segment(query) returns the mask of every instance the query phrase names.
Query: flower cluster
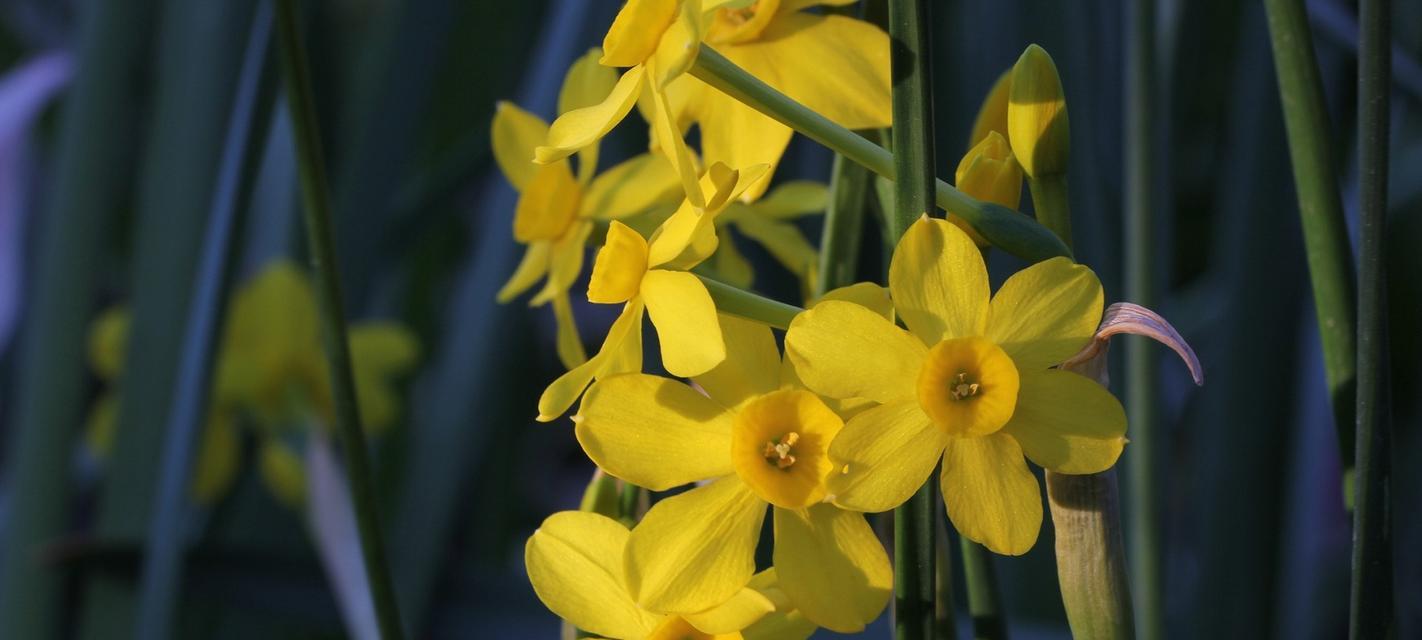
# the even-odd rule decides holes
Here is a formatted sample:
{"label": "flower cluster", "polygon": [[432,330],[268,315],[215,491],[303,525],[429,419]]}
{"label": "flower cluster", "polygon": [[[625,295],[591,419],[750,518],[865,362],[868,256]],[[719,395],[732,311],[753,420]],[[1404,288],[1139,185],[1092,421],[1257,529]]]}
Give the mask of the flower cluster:
{"label": "flower cluster", "polygon": [[[279,261],[269,265],[235,293],[227,313],[215,363],[209,409],[196,458],[190,493],[198,503],[211,504],[228,493],[241,468],[242,432],[248,432],[258,440],[258,472],[273,496],[293,508],[303,504],[306,491],[303,457],[305,431],[310,428],[331,428],[335,423],[327,364],[320,347],[316,299],[308,277],[292,262]],[[360,412],[369,433],[381,434],[395,424],[402,408],[395,383],[415,367],[420,345],[407,328],[389,321],[354,324],[348,334]],[[90,332],[89,355],[92,367],[108,387],[91,411],[86,438],[90,451],[104,457],[119,437],[117,414],[122,398],[123,366],[131,319],[127,307],[116,307],[101,313]]]}
{"label": "flower cluster", "polygon": [[[887,36],[877,26],[819,7],[847,2],[803,0],[630,0],[616,17],[602,46],[569,69],[552,125],[510,105],[500,105],[492,139],[501,168],[520,194],[513,234],[529,251],[499,299],[506,300],[547,277],[533,304],[554,303],[559,353],[569,370],[549,385],[538,402],[538,420],[551,422],[572,409],[577,441],[599,469],[629,487],[667,493],[647,510],[556,512],[528,540],[525,558],[529,578],[541,601],[573,627],[607,638],[804,638],[817,627],[854,633],[879,616],[890,599],[894,569],[865,515],[897,508],[939,469],[944,506],[958,532],[1000,554],[1020,555],[1035,545],[1043,516],[1041,489],[1027,462],[1061,474],[1097,473],[1113,466],[1125,446],[1125,411],[1104,386],[1060,366],[1093,344],[1105,298],[1094,272],[1064,257],[1039,262],[1014,274],[992,295],[983,256],[988,243],[963,220],[922,217],[894,247],[886,287],[861,282],[812,297],[819,256],[791,221],[826,207],[827,189],[809,181],[769,186],[792,130],[695,73],[697,56],[707,46],[768,85],[847,129],[876,129],[891,124]],[[988,95],[956,175],[957,188],[972,199],[1017,209],[1025,178],[1064,174],[1067,112],[1050,58],[1034,45]],[[788,323],[781,347],[765,319],[719,307],[701,276],[749,289],[755,274],[724,235],[732,227],[762,244],[804,284],[809,307]],[[595,355],[586,357],[572,320],[569,293],[591,239],[600,239],[586,292],[588,302],[623,306]],[[649,151],[597,175],[598,143],[637,106],[649,126]],[[643,373],[643,316],[652,320],[667,377]],[[685,142],[692,126],[699,130],[699,150]]]}

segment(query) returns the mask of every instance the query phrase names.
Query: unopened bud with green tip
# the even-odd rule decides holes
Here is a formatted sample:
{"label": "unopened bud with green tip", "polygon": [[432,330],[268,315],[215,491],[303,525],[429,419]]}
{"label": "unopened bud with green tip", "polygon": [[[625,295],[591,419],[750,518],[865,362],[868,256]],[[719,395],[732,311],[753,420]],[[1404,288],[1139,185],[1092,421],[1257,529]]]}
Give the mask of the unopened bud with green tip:
{"label": "unopened bud with green tip", "polygon": [[1026,174],[1034,178],[1044,176],[1066,174],[1070,148],[1069,125],[1066,103],[1057,69],[1050,55],[1037,44],[1028,46],[1013,67],[1007,110],[1008,137],[1013,151]]}
{"label": "unopened bud with green tip", "polygon": [[[1010,148],[1008,141],[999,132],[990,130],[963,158],[957,168],[955,182],[958,189],[967,195],[982,201],[998,204],[1011,209],[1017,209],[1020,203],[1022,187],[1023,173]],[[949,220],[965,230],[979,246],[985,246],[988,242],[959,217],[950,215]]]}

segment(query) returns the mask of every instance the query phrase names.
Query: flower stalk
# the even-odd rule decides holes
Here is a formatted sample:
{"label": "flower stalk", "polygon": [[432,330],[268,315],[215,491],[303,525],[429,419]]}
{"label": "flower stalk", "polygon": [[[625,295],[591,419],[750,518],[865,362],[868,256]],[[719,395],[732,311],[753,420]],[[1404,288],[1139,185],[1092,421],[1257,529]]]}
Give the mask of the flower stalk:
{"label": "flower stalk", "polygon": [[341,441],[370,593],[382,637],[388,640],[403,638],[403,633],[391,578],[385,558],[367,449],[358,409],[332,231],[332,215],[308,60],[302,39],[295,0],[277,0],[279,57],[294,132],[308,245],[320,305],[322,332],[331,378],[332,398],[336,416],[336,431]]}
{"label": "flower stalk", "polygon": [[817,299],[832,289],[853,283],[857,272],[864,214],[871,177],[867,169],[838,154],[834,158],[829,187],[830,199],[825,214],[820,247],[820,260],[814,286],[813,297]]}
{"label": "flower stalk", "polygon": [[[788,126],[885,178],[893,180],[897,174],[892,153],[800,104],[741,69],[709,46],[703,44],[690,73],[715,88]],[[935,180],[933,201],[938,207],[961,217],[993,245],[1025,260],[1035,262],[1057,256],[1071,256],[1071,249],[1049,230],[1031,219],[999,205],[979,201],[964,194],[942,180]]]}
{"label": "flower stalk", "polygon": [[1047,472],[1046,477],[1051,514],[1056,530],[1055,548],[1058,561],[1058,575],[1063,600],[1073,637],[1086,640],[1134,638],[1130,589],[1126,573],[1119,515],[1117,476],[1113,469],[1099,474],[1073,475]]}
{"label": "flower stalk", "polygon": [[[1326,378],[1337,430],[1346,486],[1354,471],[1354,402],[1356,379],[1356,294],[1348,237],[1330,141],[1330,126],[1308,21],[1302,0],[1264,0],[1288,142],[1323,355]],[[1345,491],[1345,503],[1352,497]]]}
{"label": "flower stalk", "polygon": [[790,322],[804,309],[773,300],[702,275],[697,275],[699,279],[706,287],[718,311],[750,320],[783,330],[788,329]]}
{"label": "flower stalk", "polygon": [[1363,0],[1360,5],[1360,33],[1358,119],[1360,174],[1359,275],[1356,414],[1357,424],[1357,473],[1352,560],[1350,638],[1380,638],[1389,636],[1393,617],[1392,560],[1389,503],[1391,426],[1386,404],[1387,386],[1384,262],[1386,225],[1390,84],[1390,9],[1388,0]]}
{"label": "flower stalk", "polygon": [[993,557],[985,547],[964,537],[959,538],[966,585],[968,590],[968,605],[973,627],[973,637],[977,640],[999,640],[1007,637],[1006,625],[1000,603],[1000,593],[992,563]]}
{"label": "flower stalk", "polygon": [[[927,214],[935,198],[935,161],[933,143],[931,48],[929,6],[925,0],[890,0],[888,10],[891,54],[893,123],[891,133],[893,175],[897,177],[894,187],[894,207],[885,213],[889,238],[896,242],[916,219]],[[895,635],[898,640],[926,640],[934,637],[935,623],[934,482],[932,476],[904,504],[894,510],[894,539]]]}

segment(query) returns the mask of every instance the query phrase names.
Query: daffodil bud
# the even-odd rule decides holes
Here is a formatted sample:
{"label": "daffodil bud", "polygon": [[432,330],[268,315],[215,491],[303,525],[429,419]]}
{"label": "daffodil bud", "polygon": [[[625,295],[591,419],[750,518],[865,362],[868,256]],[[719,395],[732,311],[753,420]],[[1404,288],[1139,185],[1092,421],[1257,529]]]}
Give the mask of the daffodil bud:
{"label": "daffodil bud", "polygon": [[[996,131],[990,130],[981,141],[964,156],[956,170],[956,185],[959,190],[976,199],[1001,205],[1016,210],[1020,203],[1023,177],[1021,168],[1014,157],[1006,139]],[[965,230],[980,247],[988,243],[959,217],[950,216],[949,220]]]}
{"label": "daffodil bud", "polygon": [[1032,178],[1065,174],[1067,170],[1070,146],[1067,108],[1058,72],[1050,55],[1042,48],[1034,44],[1026,49],[1013,68],[1009,94],[1007,123],[1011,148],[1026,174]]}
{"label": "daffodil bud", "polygon": [[972,131],[969,138],[968,147],[972,148],[985,139],[990,132],[997,132],[1007,139],[1008,133],[1008,101],[1011,87],[1012,70],[1010,69],[1002,73],[992,86],[984,100],[975,119]]}

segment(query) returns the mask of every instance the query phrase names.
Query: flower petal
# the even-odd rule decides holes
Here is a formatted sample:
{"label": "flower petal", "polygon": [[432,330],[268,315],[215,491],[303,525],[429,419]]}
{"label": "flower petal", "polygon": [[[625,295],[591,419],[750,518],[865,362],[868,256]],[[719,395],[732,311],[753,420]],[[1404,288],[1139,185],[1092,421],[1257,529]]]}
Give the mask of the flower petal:
{"label": "flower petal", "polygon": [[661,617],[640,609],[627,591],[621,559],[630,534],[626,527],[607,517],[587,512],[567,511],[550,515],[527,541],[524,555],[527,574],[536,594],[549,610],[581,629],[610,637],[623,638],[641,637],[655,627]]}
{"label": "flower petal", "polygon": [[513,234],[516,241],[527,244],[539,240],[555,241],[564,235],[576,214],[579,195],[579,189],[567,161],[556,161],[545,165],[535,165],[536,172],[518,199],[513,221]]}
{"label": "flower petal", "polygon": [[990,89],[978,111],[968,143],[968,149],[975,147],[992,132],[998,132],[1005,140],[1009,137],[1007,122],[1008,101],[1011,87],[1012,72],[1010,68],[1001,74]]}
{"label": "flower petal", "polygon": [[821,300],[839,300],[854,303],[869,309],[880,315],[891,322],[895,319],[893,305],[887,288],[873,283],[863,282],[834,289],[825,293]]}
{"label": "flower petal", "polygon": [[1126,418],[1120,402],[1105,388],[1086,377],[1068,371],[1047,370],[1022,373],[1016,411],[1003,430],[1018,441],[1027,457],[1043,468],[1059,473],[1078,474],[1102,472],[1115,464],[1125,444]]}
{"label": "flower petal", "polygon": [[1038,482],[1026,465],[1021,448],[1011,435],[996,433],[988,436],[951,438],[946,448],[941,477],[941,490],[949,518],[960,533],[999,554],[1020,556],[1033,546],[1039,535],[1042,519],[1042,498]]}
{"label": "flower petal", "polygon": [[983,335],[988,316],[989,285],[987,271],[979,249],[969,236],[956,226],[943,220],[922,217],[907,230],[894,251],[890,268],[890,289],[896,310],[908,328],[930,347],[944,339]]}
{"label": "flower petal", "polygon": [[786,349],[800,377],[812,391],[835,398],[864,397],[883,403],[914,396],[918,370],[927,350],[920,341],[871,310],[850,302],[824,301],[797,316],[792,322],[786,337]]}
{"label": "flower petal", "polygon": [[401,404],[394,380],[412,369],[419,355],[418,339],[404,326],[391,322],[371,322],[352,326],[349,337],[351,358],[353,365],[361,414],[368,433],[378,433],[395,423],[400,415]]}
{"label": "flower petal", "polygon": [[575,418],[577,438],[587,454],[598,466],[614,476],[653,490],[663,491],[688,483],[731,473],[731,414],[712,401],[681,382],[648,374],[630,373],[603,378],[588,388]]}
{"label": "flower petal", "polygon": [[530,300],[530,306],[540,306],[550,301],[556,296],[565,294],[569,291],[581,272],[588,237],[592,231],[593,223],[589,221],[578,221],[557,240],[551,248],[548,278],[542,290]]}
{"label": "flower petal", "polygon": [[737,221],[737,228],[747,237],[761,245],[790,272],[802,278],[811,271],[818,261],[818,253],[806,238],[798,227],[789,222],[782,222],[763,217],[747,216]]}
{"label": "flower petal", "polygon": [[506,303],[533,286],[548,272],[550,251],[552,246],[551,242],[539,241],[528,244],[525,253],[514,273],[497,294],[497,302]]}
{"label": "flower petal", "polygon": [[663,365],[669,373],[682,377],[699,375],[710,370],[725,359],[726,353],[714,303],[705,287],[696,276],[686,272],[652,269],[642,279],[641,292],[653,324],[656,328],[661,346]]}
{"label": "flower petal", "polygon": [[702,633],[715,635],[720,634],[735,634],[749,626],[775,610],[775,604],[768,598],[753,588],[743,588],[728,600],[708,610],[694,614],[685,614],[681,617]]}
{"label": "flower petal", "polygon": [[682,196],[679,178],[671,164],[659,155],[643,153],[614,166],[593,179],[583,197],[580,216],[603,220],[621,219],[646,212],[656,207],[674,205]]}
{"label": "flower petal", "polygon": [[[549,422],[561,415],[574,403],[594,378],[623,371],[614,367],[628,363],[627,351],[634,348],[640,356],[640,325],[642,321],[644,308],[640,301],[635,300],[625,305],[619,316],[614,322],[597,354],[584,363],[565,373],[550,383],[539,398],[537,421]],[[636,345],[628,344],[635,340]]]}
{"label": "flower petal", "polygon": [[1061,363],[1075,354],[1091,340],[1102,317],[1104,297],[1100,282],[1092,270],[1062,257],[1057,257],[1033,265],[1011,276],[992,299],[986,337],[996,342],[1012,357],[1020,371],[1040,370]]}
{"label": "flower petal", "polygon": [[201,437],[201,441],[194,467],[189,492],[195,502],[206,505],[213,504],[227,493],[241,468],[241,441],[233,416],[227,412],[213,411],[209,416]]}
{"label": "flower petal", "polygon": [[556,350],[561,362],[565,368],[572,369],[586,362],[587,356],[582,343],[567,293],[563,292],[552,300],[557,331],[556,344]]}
{"label": "flower petal", "polygon": [[725,229],[718,231],[717,235],[724,237],[724,241],[718,240],[717,246],[710,260],[710,267],[716,279],[735,287],[747,290],[751,290],[755,277],[753,268],[745,256],[741,253],[733,239]]}
{"label": "flower petal", "polygon": [[770,179],[793,134],[791,128],[716,90],[701,92],[699,101],[689,106],[690,111],[696,118],[701,133],[702,149],[707,163],[720,162],[732,167],[746,167],[762,163],[768,167],[765,177],[754,184],[747,191],[747,200],[753,200],[765,192],[770,183]]}
{"label": "flower petal", "polygon": [[645,70],[639,66],[630,69],[621,76],[610,94],[598,104],[561,114],[549,128],[544,144],[535,149],[533,159],[540,164],[548,164],[567,157],[576,151],[596,142],[621,121],[636,102],[645,76]]}
{"label": "flower petal", "polygon": [[888,601],[892,587],[892,569],[883,546],[860,513],[840,509],[832,505],[820,504],[804,509],[774,509],[775,544],[774,559],[780,586],[805,616],[817,625],[842,633],[857,633],[881,613]]}
{"label": "flower petal", "polygon": [[611,67],[624,67],[636,65],[644,61],[655,53],[663,34],[678,15],[679,0],[629,0],[618,13],[604,38],[601,64]]}
{"label": "flower petal", "polygon": [[828,203],[828,187],[822,183],[806,180],[796,180],[782,183],[767,195],[754,203],[752,208],[756,214],[777,219],[792,219],[815,213],[824,212]]}
{"label": "flower petal", "polygon": [[693,379],[715,401],[728,408],[736,408],[756,396],[775,391],[779,385],[780,354],[770,328],[766,325],[719,313],[718,318],[726,350],[726,358],[713,369]]}
{"label": "flower petal", "polygon": [[728,476],[707,485],[663,500],[654,505],[631,535],[624,558],[630,590],[644,609],[675,613],[692,613],[702,611],[725,601],[746,585],[754,572],[754,555],[767,505],[736,477]]}
{"label": "flower petal", "polygon": [[[600,64],[601,50],[594,47],[573,63],[565,75],[558,97],[558,113],[565,113],[573,110],[596,105],[614,89],[619,76],[614,69]],[[591,144],[579,151],[578,182],[585,185],[596,172],[599,152],[599,144]]]}
{"label": "flower petal", "polygon": [[895,508],[905,501],[930,477],[949,439],[922,411],[913,398],[864,410],[849,421],[831,444],[830,455],[836,469],[828,478],[829,491],[835,504],[854,511],[880,512]]}
{"label": "flower petal", "polygon": [[548,124],[540,118],[510,102],[502,101],[496,105],[496,113],[491,126],[491,141],[496,162],[515,190],[522,192],[532,180],[538,167],[533,161],[535,148],[544,142],[548,134]]}
{"label": "flower petal", "polygon": [[651,135],[654,146],[670,163],[679,178],[688,201],[698,210],[704,210],[706,206],[705,198],[699,186],[699,178],[696,164],[686,145],[679,127],[667,101],[667,97],[663,91],[649,84],[644,91],[650,95],[649,104],[651,108]]}

